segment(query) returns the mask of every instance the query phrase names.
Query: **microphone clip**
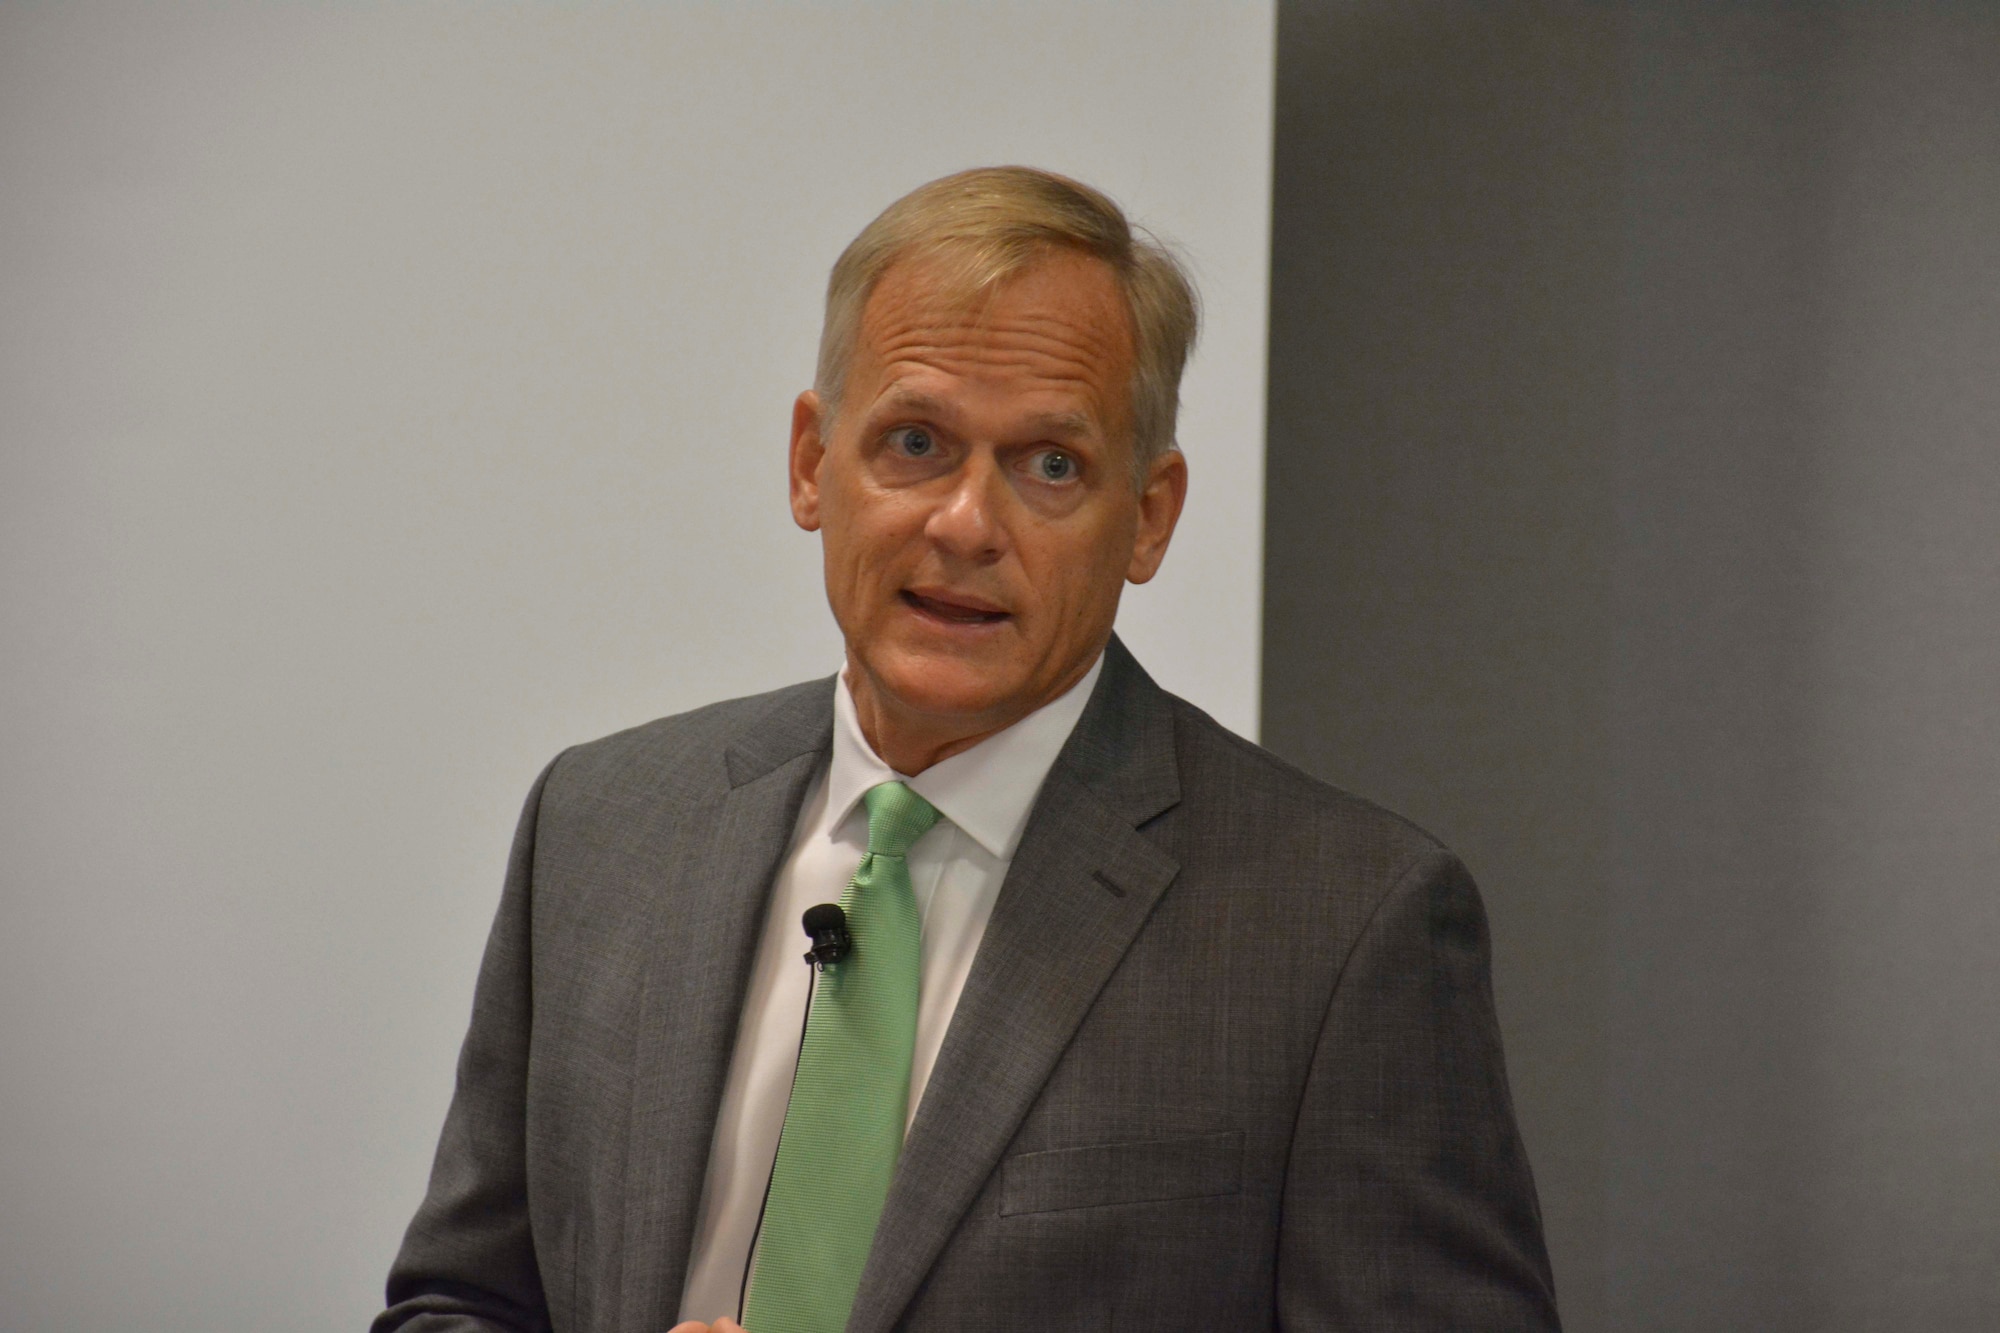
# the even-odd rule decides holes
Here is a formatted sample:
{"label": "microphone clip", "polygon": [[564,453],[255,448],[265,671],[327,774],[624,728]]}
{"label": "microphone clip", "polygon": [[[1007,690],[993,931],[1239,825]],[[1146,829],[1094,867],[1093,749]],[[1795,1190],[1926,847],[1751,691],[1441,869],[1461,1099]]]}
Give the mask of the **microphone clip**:
{"label": "microphone clip", "polygon": [[804,954],[805,960],[822,972],[848,955],[853,947],[844,912],[837,904],[823,903],[807,909],[801,923],[813,946]]}

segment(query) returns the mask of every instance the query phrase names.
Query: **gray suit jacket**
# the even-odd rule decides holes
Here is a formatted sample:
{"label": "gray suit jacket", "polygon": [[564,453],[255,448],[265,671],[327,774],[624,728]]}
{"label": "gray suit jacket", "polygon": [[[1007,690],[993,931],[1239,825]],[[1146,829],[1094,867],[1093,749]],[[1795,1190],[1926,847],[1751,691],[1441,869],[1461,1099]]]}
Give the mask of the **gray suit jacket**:
{"label": "gray suit jacket", "polygon": [[[1487,930],[1475,887],[1457,860],[1414,826],[1298,772],[1157,687],[1114,639],[1096,691],[1040,793],[906,1143],[848,1325],[852,1333],[910,1330],[1255,1328],[1389,1330],[1553,1330],[1557,1322],[1533,1184],[1514,1124],[1490,994]],[[564,753],[542,774],[523,815],[427,1197],[409,1228],[375,1332],[544,1329],[662,1333],[674,1323],[706,1160],[765,903],[803,798],[831,743],[831,679],[665,719]]]}

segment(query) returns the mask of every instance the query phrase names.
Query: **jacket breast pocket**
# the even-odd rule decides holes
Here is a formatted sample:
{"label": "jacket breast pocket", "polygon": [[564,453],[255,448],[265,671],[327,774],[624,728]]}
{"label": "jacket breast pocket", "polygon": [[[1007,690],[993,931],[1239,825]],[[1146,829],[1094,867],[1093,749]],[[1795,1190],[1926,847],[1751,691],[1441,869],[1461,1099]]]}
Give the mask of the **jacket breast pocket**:
{"label": "jacket breast pocket", "polygon": [[999,1204],[1001,1216],[1236,1194],[1241,1192],[1243,1135],[1239,1130],[1205,1135],[1091,1145],[1021,1154],[1004,1160]]}

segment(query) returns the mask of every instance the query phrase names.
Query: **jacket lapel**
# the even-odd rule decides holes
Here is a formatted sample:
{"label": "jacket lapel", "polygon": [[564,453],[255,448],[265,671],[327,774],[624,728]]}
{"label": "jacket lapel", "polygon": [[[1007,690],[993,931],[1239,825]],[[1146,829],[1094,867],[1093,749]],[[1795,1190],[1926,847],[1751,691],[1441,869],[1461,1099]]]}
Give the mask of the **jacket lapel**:
{"label": "jacket lapel", "polygon": [[1114,637],[1094,696],[1044,784],[973,964],[899,1163],[847,1327],[850,1333],[884,1333],[899,1319],[961,1218],[992,1173],[1092,1003],[1176,873],[1178,864],[1137,831],[1137,827],[1179,801],[1171,709],[1167,699]]}
{"label": "jacket lapel", "polygon": [[681,841],[688,853],[664,856],[656,863],[662,882],[648,887],[651,964],[640,1003],[626,1172],[620,1327],[651,1330],[674,1324],[717,1113],[772,882],[789,844],[803,798],[831,743],[833,682],[829,679],[781,692],[770,710],[744,729],[724,753],[724,771],[710,800],[692,804],[685,817],[703,821],[707,832]]}

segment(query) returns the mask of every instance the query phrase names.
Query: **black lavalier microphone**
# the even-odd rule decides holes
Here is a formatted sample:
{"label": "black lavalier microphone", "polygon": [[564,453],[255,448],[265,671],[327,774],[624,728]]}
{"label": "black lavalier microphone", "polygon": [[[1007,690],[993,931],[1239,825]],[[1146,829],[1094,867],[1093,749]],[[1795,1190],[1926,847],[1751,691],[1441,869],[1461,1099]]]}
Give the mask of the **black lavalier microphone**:
{"label": "black lavalier microphone", "polygon": [[822,903],[806,909],[802,919],[803,927],[814,945],[803,957],[822,972],[831,964],[841,961],[853,948],[843,909],[835,903]]}

